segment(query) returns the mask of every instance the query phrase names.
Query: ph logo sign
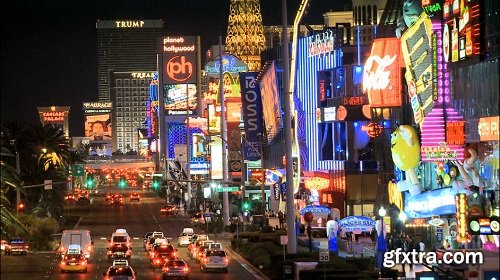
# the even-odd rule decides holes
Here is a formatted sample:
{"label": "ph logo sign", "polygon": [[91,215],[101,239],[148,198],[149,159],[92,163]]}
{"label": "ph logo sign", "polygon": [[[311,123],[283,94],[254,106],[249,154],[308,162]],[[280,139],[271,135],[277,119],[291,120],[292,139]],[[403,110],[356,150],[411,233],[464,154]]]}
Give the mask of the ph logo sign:
{"label": "ph logo sign", "polygon": [[191,62],[189,58],[183,55],[178,55],[180,56],[175,56],[170,59],[167,63],[165,69],[168,78],[176,82],[188,82],[193,75],[194,67],[193,63]]}

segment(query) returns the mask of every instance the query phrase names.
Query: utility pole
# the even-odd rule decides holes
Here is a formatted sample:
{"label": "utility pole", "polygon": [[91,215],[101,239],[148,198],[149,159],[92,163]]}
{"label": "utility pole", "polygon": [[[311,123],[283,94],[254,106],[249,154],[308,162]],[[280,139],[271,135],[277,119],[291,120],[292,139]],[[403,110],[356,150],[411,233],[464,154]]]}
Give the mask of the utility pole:
{"label": "utility pole", "polygon": [[[21,179],[20,163],[19,153],[17,149],[16,140],[14,139],[12,140],[11,140],[10,144],[14,147],[16,159],[16,170],[17,174],[19,177],[19,179]],[[22,186],[18,186],[16,189],[16,210],[18,214],[19,212],[19,205],[21,201],[21,196],[20,198],[21,193],[20,192],[20,187]]]}
{"label": "utility pole", "polygon": [[[288,238],[287,251],[290,254],[295,254],[297,251],[297,240],[295,228],[294,197],[293,163],[292,152],[291,116],[291,106],[290,102],[291,98],[291,92],[294,88],[290,88],[290,84],[289,82],[290,78],[289,73],[290,69],[289,60],[289,43],[287,17],[287,8],[286,4],[287,0],[282,0],[282,35],[283,43],[282,41],[283,65],[283,83],[284,107],[285,115],[284,120],[285,138],[286,154],[285,152],[286,164],[286,212],[287,234]],[[297,44],[297,41],[292,43]]]}
{"label": "utility pole", "polygon": [[[222,182],[223,186],[227,181],[228,176],[227,147],[226,115],[225,103],[224,90],[223,67],[222,59],[223,53],[222,40],[222,36],[219,36],[219,55],[220,59],[219,66],[219,79],[220,77],[219,86],[221,110],[221,137],[223,141],[222,153],[223,174],[223,178]],[[229,196],[228,192],[223,192],[223,222],[225,226],[230,224],[229,219]]]}
{"label": "utility pole", "polygon": [[168,157],[169,157],[168,146],[168,131],[166,127],[165,120],[164,90],[163,87],[163,72],[164,70],[163,55],[164,54],[160,53],[157,60],[161,61],[158,68],[159,69],[158,78],[158,114],[159,122],[158,120],[159,127],[157,135],[157,142],[160,141],[160,148],[158,152],[160,159],[160,167],[163,163],[163,178],[166,180],[169,172]]}
{"label": "utility pole", "polygon": [[[189,121],[190,115],[190,109],[189,88],[189,84],[186,84],[186,106],[187,104],[186,111],[186,169],[187,181],[188,179],[187,186],[187,209],[190,209],[191,205],[191,194],[192,192],[190,179],[191,181],[190,170],[190,160],[191,156],[190,151],[190,119]],[[181,200],[183,199],[181,196]]]}
{"label": "utility pole", "polygon": [[266,196],[265,192],[266,174],[264,164],[263,148],[264,142],[264,138],[262,133],[260,133],[260,147],[261,167],[261,177],[262,175],[261,184],[261,195],[262,211],[262,215],[265,216],[266,207]]}

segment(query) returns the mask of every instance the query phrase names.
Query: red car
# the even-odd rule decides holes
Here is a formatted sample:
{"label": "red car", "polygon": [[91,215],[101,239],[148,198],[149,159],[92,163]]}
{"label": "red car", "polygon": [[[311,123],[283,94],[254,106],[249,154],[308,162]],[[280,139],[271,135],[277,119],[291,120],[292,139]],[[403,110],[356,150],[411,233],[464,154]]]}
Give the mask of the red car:
{"label": "red car", "polygon": [[176,259],[177,255],[177,249],[175,249],[172,245],[168,244],[158,244],[160,245],[156,245],[153,249],[152,254],[150,254],[150,267],[154,269],[163,267],[166,262]]}
{"label": "red car", "polygon": [[139,202],[140,200],[140,194],[136,192],[133,192],[130,196],[130,200],[131,202],[135,200],[135,201]]}

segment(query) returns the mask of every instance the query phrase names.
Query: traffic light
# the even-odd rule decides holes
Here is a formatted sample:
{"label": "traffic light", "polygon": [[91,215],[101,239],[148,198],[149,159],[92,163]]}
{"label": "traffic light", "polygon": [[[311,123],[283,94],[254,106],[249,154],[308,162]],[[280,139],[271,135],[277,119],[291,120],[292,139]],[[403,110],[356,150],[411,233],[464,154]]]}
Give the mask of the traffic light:
{"label": "traffic light", "polygon": [[94,178],[93,174],[88,174],[87,177],[87,188],[90,189],[94,187]]}
{"label": "traffic light", "polygon": [[17,207],[18,207],[18,212],[20,213],[24,212],[25,206],[26,205],[22,202],[20,202]]}
{"label": "traffic light", "polygon": [[121,179],[120,177],[119,186],[121,188],[125,188],[127,184],[126,179],[122,177]]}
{"label": "traffic light", "polygon": [[246,201],[242,203],[242,209],[245,210],[249,210],[250,208],[250,203],[247,201]]}
{"label": "traffic light", "polygon": [[153,189],[155,189],[155,190],[159,188],[160,184],[160,181],[159,180],[155,178],[153,181]]}

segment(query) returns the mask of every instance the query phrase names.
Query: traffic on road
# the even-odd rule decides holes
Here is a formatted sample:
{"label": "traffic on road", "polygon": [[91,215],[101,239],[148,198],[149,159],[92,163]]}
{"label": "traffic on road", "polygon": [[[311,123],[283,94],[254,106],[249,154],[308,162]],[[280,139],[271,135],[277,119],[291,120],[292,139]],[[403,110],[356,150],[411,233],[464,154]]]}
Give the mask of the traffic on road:
{"label": "traffic on road", "polygon": [[[203,233],[203,227],[194,226],[190,216],[180,213],[174,205],[167,205],[153,192],[120,191],[109,189],[91,195],[92,204],[72,204],[72,214],[80,216],[79,222],[72,228],[63,229],[54,250],[39,252],[27,252],[27,257],[10,255],[11,251],[2,256],[2,279],[103,279],[107,280],[116,279],[257,279],[253,274],[232,257],[233,252],[228,252],[229,239]],[[5,241],[3,246],[11,250],[10,243]],[[167,214],[160,210],[168,208]],[[139,201],[131,198],[140,197]],[[130,197],[125,201],[124,197]]]}

